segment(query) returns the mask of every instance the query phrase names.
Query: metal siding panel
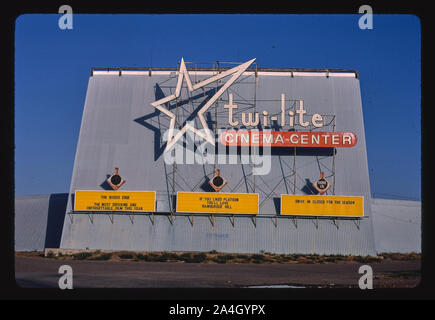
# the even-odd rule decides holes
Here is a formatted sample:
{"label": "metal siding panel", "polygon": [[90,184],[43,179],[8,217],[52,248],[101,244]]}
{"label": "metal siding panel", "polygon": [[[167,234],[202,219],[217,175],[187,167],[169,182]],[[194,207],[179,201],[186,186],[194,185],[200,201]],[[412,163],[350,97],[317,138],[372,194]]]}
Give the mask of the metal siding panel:
{"label": "metal siding panel", "polygon": [[377,253],[390,252],[414,252],[421,253],[421,202],[413,201],[396,200],[386,199],[378,199],[374,198],[372,202],[374,221],[373,220],[376,248]]}
{"label": "metal siding panel", "polygon": [[35,195],[31,196],[19,196],[15,197],[15,251],[42,251],[45,247],[46,230],[48,217],[49,201],[50,195]]}
{"label": "metal siding panel", "polygon": [[251,219],[247,217],[236,218],[234,228],[227,217],[219,217],[215,219],[215,226],[212,227],[208,217],[195,217],[193,228],[186,216],[177,216],[172,226],[166,216],[156,216],[154,228],[148,216],[136,216],[132,225],[129,216],[115,215],[113,225],[107,215],[95,215],[92,224],[86,215],[75,215],[74,222],[78,227],[73,240],[68,248],[81,248],[115,250],[159,251],[208,251],[257,253],[262,251],[276,253],[327,254],[349,254],[372,255],[371,251],[367,250],[368,244],[365,240],[363,228],[367,227],[367,223],[362,222],[359,231],[353,221],[340,221],[338,229],[330,220],[320,220],[317,229],[312,219],[300,219],[297,229],[290,219],[279,219],[277,228],[273,223],[272,218],[262,218],[257,220],[257,227],[255,228]]}

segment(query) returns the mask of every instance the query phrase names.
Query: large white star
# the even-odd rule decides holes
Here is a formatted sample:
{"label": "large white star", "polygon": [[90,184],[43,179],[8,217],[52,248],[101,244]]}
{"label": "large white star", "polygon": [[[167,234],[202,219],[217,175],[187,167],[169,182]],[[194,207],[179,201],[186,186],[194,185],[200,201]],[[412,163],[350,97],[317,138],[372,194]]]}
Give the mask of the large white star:
{"label": "large white star", "polygon": [[[193,85],[189,76],[183,57],[181,61],[175,94],[166,97],[158,100],[150,104],[171,118],[169,128],[167,145],[165,151],[168,151],[187,130],[190,130],[215,146],[215,142],[210,130],[208,127],[204,117],[204,114],[207,110],[244,72],[255,60],[255,58],[240,65],[206,79]],[[173,137],[173,133],[175,125],[175,114],[171,112],[162,105],[179,97],[181,92],[183,79],[185,78],[189,91],[191,92],[232,74],[234,74],[209,100],[198,112],[198,116],[203,127],[205,134],[198,130],[187,122],[181,130]]]}

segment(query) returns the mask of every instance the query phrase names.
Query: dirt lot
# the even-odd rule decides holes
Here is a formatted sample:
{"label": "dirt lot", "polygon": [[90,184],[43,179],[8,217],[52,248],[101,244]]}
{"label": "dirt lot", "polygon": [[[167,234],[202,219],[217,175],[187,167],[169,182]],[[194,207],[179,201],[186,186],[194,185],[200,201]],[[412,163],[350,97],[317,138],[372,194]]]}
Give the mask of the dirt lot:
{"label": "dirt lot", "polygon": [[[58,270],[60,266],[66,264],[71,266],[73,270],[74,288],[235,288],[255,286],[335,287],[358,287],[358,280],[361,276],[358,272],[359,267],[365,263],[373,268],[373,288],[411,288],[417,286],[420,280],[420,272],[421,262],[419,256],[393,255],[385,255],[381,257],[363,258],[305,256],[289,257],[274,255],[260,257],[256,255],[248,257],[220,258],[218,253],[203,255],[200,263],[193,260],[186,260],[187,255],[181,254],[163,262],[155,262],[163,259],[158,255],[137,255],[126,253],[102,253],[92,256],[87,255],[60,257],[44,257],[44,253],[16,253],[15,260],[16,281],[18,286],[26,288],[57,287],[59,278]],[[155,260],[150,262],[150,257]]]}

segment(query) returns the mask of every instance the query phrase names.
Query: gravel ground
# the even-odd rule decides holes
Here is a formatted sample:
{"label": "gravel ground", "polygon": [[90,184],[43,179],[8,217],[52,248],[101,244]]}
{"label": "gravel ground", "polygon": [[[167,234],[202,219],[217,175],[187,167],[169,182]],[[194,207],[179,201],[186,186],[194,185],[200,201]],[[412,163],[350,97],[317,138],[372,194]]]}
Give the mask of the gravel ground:
{"label": "gravel ground", "polygon": [[[17,286],[25,288],[58,288],[59,277],[58,270],[60,266],[66,264],[71,266],[73,270],[73,282],[74,288],[237,288],[255,286],[290,286],[313,287],[358,287],[358,281],[361,276],[358,272],[359,267],[364,264],[355,262],[343,262],[328,264],[257,264],[251,263],[233,264],[162,262],[107,261],[65,260],[32,256],[25,256],[15,255],[15,269]],[[417,286],[420,280],[420,272],[421,264],[420,260],[404,261],[387,260],[380,263],[365,263],[373,267],[373,288],[411,288]]]}

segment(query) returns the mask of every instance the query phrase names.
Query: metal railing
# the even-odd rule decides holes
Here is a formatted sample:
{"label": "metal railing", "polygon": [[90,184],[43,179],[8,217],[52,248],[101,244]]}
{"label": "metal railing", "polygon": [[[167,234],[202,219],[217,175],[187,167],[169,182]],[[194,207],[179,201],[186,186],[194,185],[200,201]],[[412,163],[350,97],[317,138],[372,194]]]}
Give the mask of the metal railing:
{"label": "metal railing", "polygon": [[[248,68],[245,72],[309,72],[324,72],[328,74],[331,73],[354,73],[356,78],[358,78],[358,71],[350,69],[328,68]],[[146,71],[150,72],[155,71],[179,71],[179,69],[175,67],[91,67],[91,75],[93,75],[94,71],[118,71],[121,75],[122,71]],[[230,67],[223,67],[220,65],[215,67],[190,67],[188,71],[225,71],[231,69]]]}

